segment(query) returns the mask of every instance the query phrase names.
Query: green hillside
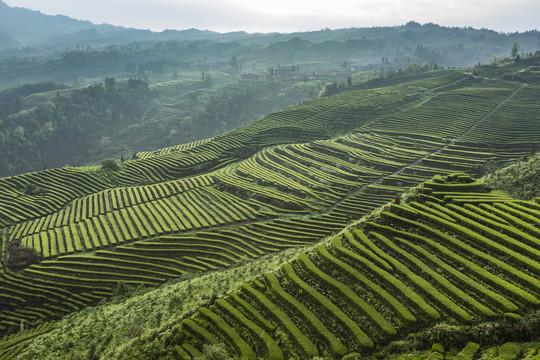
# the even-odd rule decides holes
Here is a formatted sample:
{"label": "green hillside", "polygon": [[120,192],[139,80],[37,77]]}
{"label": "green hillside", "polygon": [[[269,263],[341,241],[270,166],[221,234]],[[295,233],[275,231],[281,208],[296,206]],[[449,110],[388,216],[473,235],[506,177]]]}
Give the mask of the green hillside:
{"label": "green hillside", "polygon": [[65,165],[99,164],[102,159],[142,157],[158,148],[207,139],[250,123],[269,113],[297,103],[306,98],[310,87],[318,88],[321,81],[299,81],[295,79],[281,79],[269,82],[254,82],[220,78],[214,81],[210,75],[205,75],[204,79],[190,80],[177,80],[149,85],[140,79],[117,81],[113,78],[106,78],[105,82],[81,88],[69,89],[62,85],[51,83],[28,84],[0,92],[0,150],[4,155],[0,160],[0,176],[9,176],[45,168],[55,168]]}
{"label": "green hillside", "polygon": [[0,51],[0,88],[50,80],[61,83],[79,85],[107,77],[124,78],[144,77],[153,83],[176,79],[197,78],[203,71],[215,75],[225,72],[270,76],[269,67],[285,75],[292,66],[299,66],[302,76],[329,71],[345,72],[345,77],[361,71],[388,75],[405,70],[410,65],[417,67],[427,66],[460,67],[483,63],[500,62],[501,58],[507,58],[514,44],[518,44],[520,56],[538,51],[538,30],[505,33],[483,28],[440,26],[432,23],[420,24],[414,21],[398,26],[361,27],[267,34],[242,32],[222,33],[192,29],[180,31],[168,30],[160,32],[91,24],[59,16],[48,16],[24,9],[10,7],[0,2],[0,32],[4,41],[0,46],[12,48]]}
{"label": "green hillside", "polygon": [[[540,154],[533,151],[531,155],[526,155],[521,161],[487,175],[484,179],[487,185],[504,191],[516,198],[524,200],[532,200],[540,196],[540,187],[537,185],[540,184]],[[495,163],[494,166],[499,165]]]}
{"label": "green hillside", "polygon": [[[172,327],[173,338],[163,354],[174,352],[181,358],[187,358],[205,350],[205,344],[224,343],[229,354],[250,358],[309,358],[317,356],[339,358],[349,353],[370,354],[395,339],[435,324],[445,323],[449,326],[490,323],[509,317],[517,319],[540,304],[538,297],[540,264],[538,260],[539,228],[538,204],[515,200],[498,191],[487,191],[483,184],[461,173],[445,177],[436,176],[403,202],[389,205],[376,218],[348,227],[337,236],[288,262],[279,269],[242,285],[225,297],[215,300],[211,306],[200,308],[195,314]],[[456,331],[458,337],[451,331],[440,331],[438,342],[445,346],[466,346],[466,340],[484,342],[489,335],[470,331],[466,336]],[[498,342],[517,337],[523,339],[535,334],[526,327],[517,335],[510,329],[498,331]],[[137,350],[150,355],[143,346]],[[531,326],[539,326],[532,319]]]}
{"label": "green hillside", "polygon": [[[0,179],[1,268],[0,273],[0,332],[6,336],[0,344],[0,357],[12,358],[29,346],[24,358],[93,357],[94,352],[109,358],[197,357],[200,352],[225,351],[233,356],[280,358],[341,357],[350,353],[375,354],[393,341],[442,323],[452,326],[485,324],[523,316],[538,307],[539,206],[533,202],[515,200],[500,191],[492,191],[468,176],[483,176],[492,164],[506,165],[528,154],[540,143],[540,85],[505,76],[482,78],[457,71],[401,84],[355,90],[303,102],[266,116],[246,126],[212,138],[151,152],[138,153],[138,159],[92,167],[62,167]],[[132,317],[120,294],[131,294],[135,287],[153,288],[174,281],[180,295],[165,291],[147,292],[146,309]],[[533,75],[538,56],[499,67],[504,74],[523,70]],[[390,201],[394,203],[368,221],[354,222]],[[406,199],[400,194],[424,181],[423,188]],[[97,332],[76,316],[90,315]],[[466,346],[446,339],[437,339],[445,346]],[[88,309],[116,295],[114,302]],[[21,318],[26,324],[23,338],[19,333]]]}

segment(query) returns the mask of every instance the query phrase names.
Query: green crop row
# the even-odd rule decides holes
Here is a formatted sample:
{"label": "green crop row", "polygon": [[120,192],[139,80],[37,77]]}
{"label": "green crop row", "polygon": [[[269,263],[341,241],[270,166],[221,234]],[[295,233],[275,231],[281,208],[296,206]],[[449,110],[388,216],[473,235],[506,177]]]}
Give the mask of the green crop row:
{"label": "green crop row", "polygon": [[348,198],[341,202],[334,208],[333,208],[331,213],[347,216],[352,219],[357,219],[369,213],[376,208],[381,206],[394,198],[394,195],[390,194],[375,194],[369,193],[370,189],[365,189],[360,191],[353,196]]}
{"label": "green crop row", "polygon": [[[489,298],[493,301],[502,305],[505,311],[515,311],[518,309],[515,305],[505,298],[464,274],[455,268],[445,263],[441,258],[418,246],[402,238],[394,237],[394,239],[403,243],[420,255],[426,259],[430,260],[433,266],[437,266],[444,270],[460,281],[464,285],[479,293],[479,298]],[[408,237],[408,238],[430,244],[437,248],[434,242],[422,236],[403,232],[387,227],[381,227],[386,231],[394,232],[399,235]],[[490,310],[486,310],[485,307],[478,307],[478,305],[473,305],[475,306],[486,315],[490,316],[494,315]],[[457,261],[459,257],[447,250],[445,255],[454,255],[449,257]],[[468,298],[467,294],[464,298]]]}
{"label": "green crop row", "polygon": [[[421,272],[430,276],[440,287],[444,288],[447,293],[451,294],[457,299],[463,303],[467,308],[474,309],[476,313],[487,317],[491,317],[496,315],[494,312],[484,305],[479,302],[456,286],[445,277],[434,270],[424,262],[420,260],[417,256],[412,255],[408,250],[401,249],[393,242],[386,238],[380,238],[386,242],[384,243],[402,258],[407,259],[410,263],[416,265]],[[463,280],[465,280],[458,272],[452,271],[451,267],[446,266],[439,260],[428,252],[404,239],[398,237],[394,237],[394,240],[400,242],[409,248],[414,250],[418,253],[425,259],[431,260],[434,264],[446,269],[450,273]],[[471,320],[470,316],[466,315],[462,318],[467,321]]]}
{"label": "green crop row", "polygon": [[153,251],[172,251],[180,253],[195,254],[199,251],[207,256],[215,255],[218,257],[223,257],[228,260],[236,262],[238,259],[250,257],[255,259],[257,256],[247,251],[241,251],[238,246],[231,246],[225,242],[217,240],[208,239],[200,241],[198,238],[188,238],[176,238],[181,241],[168,242],[171,240],[166,242],[162,241],[156,242],[152,241],[136,242],[134,245],[135,248],[144,248]]}
{"label": "green crop row", "polygon": [[388,292],[355,269],[349,265],[330,254],[323,245],[319,245],[316,249],[318,255],[323,259],[329,262],[342,272],[347,274],[355,280],[378,295],[381,301],[387,302],[390,307],[394,309],[400,319],[407,323],[411,323],[416,322],[416,319],[412,313],[402,304]]}
{"label": "green crop row", "polygon": [[[519,94],[510,99],[485,121],[480,124],[472,131],[463,138],[463,141],[479,144],[488,144],[496,148],[507,148],[518,147],[523,141],[527,144],[537,143],[540,139],[540,127],[537,121],[530,121],[530,119],[535,117],[538,96],[540,96],[540,91],[538,86],[528,86],[519,88]],[[493,140],[494,138],[498,140],[494,144]],[[510,117],[513,121],[507,121]]]}
{"label": "green crop row", "polygon": [[25,328],[23,336],[18,333],[2,338],[0,342],[0,358],[7,360],[16,358],[17,355],[24,346],[34,340],[38,336],[47,332],[51,329],[52,325],[51,323],[44,323],[39,325],[34,328]]}
{"label": "green crop row", "polygon": [[201,307],[199,310],[199,314],[216,327],[220,332],[221,336],[227,338],[233,345],[238,351],[242,358],[251,359],[255,359],[255,355],[252,349],[234,329],[221,317],[205,307]]}
{"label": "green crop row", "polygon": [[293,194],[286,193],[273,188],[257,184],[250,179],[241,176],[237,173],[233,172],[230,168],[227,168],[222,171],[217,173],[216,177],[220,182],[229,186],[235,190],[246,191],[252,194],[255,199],[260,199],[264,203],[275,203],[280,204],[277,206],[286,207],[284,208],[292,206],[296,209],[301,209],[306,207],[315,208],[314,206],[306,202],[301,198]]}
{"label": "green crop row", "polygon": [[[43,216],[59,210],[64,205],[73,200],[82,196],[102,190],[108,187],[105,183],[93,174],[67,168],[60,168],[58,169],[44,170],[33,173],[29,173],[7,178],[0,179],[0,197],[1,201],[0,210],[0,218],[6,218],[13,222],[17,222]],[[25,190],[31,187],[40,190],[40,194],[36,195],[30,193],[26,195]]]}
{"label": "green crop row", "polygon": [[[458,214],[453,216],[470,227],[468,227],[456,224],[430,214],[418,211],[423,219],[435,224],[443,227],[472,240],[476,244],[482,244],[488,249],[492,249],[511,258],[522,266],[529,267],[540,272],[540,263],[531,260],[530,254],[538,258],[538,251],[508,236],[493,230],[486,226],[477,223]],[[492,240],[471,230],[471,226],[474,229],[479,229],[484,233],[488,234],[497,240]],[[520,250],[527,250],[528,257],[503,245],[503,243]]]}
{"label": "green crop row", "polygon": [[267,273],[265,276],[266,283],[279,300],[286,304],[285,308],[292,308],[296,314],[300,317],[300,322],[305,323],[307,327],[312,329],[316,333],[316,337],[322,337],[323,341],[326,342],[334,354],[342,356],[347,353],[347,348],[343,345],[339,339],[335,337],[333,333],[322,323],[316,315],[312,312],[302,303],[294,297],[286,292],[281,286],[276,276],[271,273]]}
{"label": "green crop row", "polygon": [[[182,231],[187,229],[214,226],[241,220],[247,219],[248,215],[252,218],[256,218],[259,213],[252,207],[231,195],[221,195],[221,192],[214,190],[208,192],[196,189],[175,196],[139,204],[77,222],[66,222],[66,226],[56,227],[52,230],[45,230],[29,235],[23,236],[21,240],[24,246],[33,247],[47,258],[84,250],[92,250],[159,234]],[[15,240],[17,235],[24,233],[24,229],[29,229],[29,223],[26,227],[18,226],[12,228],[11,238]],[[238,215],[234,217],[226,215],[228,209]],[[228,204],[228,208],[224,206],[219,204]]]}
{"label": "green crop row", "polygon": [[529,221],[535,224],[540,226],[540,206],[536,205],[538,207],[535,209],[530,206],[535,206],[535,203],[523,201],[519,202],[511,202],[505,205],[507,207],[499,206],[496,207],[504,208],[508,212],[514,215],[523,220]]}
{"label": "green crop row", "polygon": [[270,170],[259,164],[254,159],[250,158],[240,163],[237,172],[244,177],[268,183],[284,192],[291,192],[301,194],[300,196],[306,194],[322,202],[328,202],[328,200],[324,199],[321,192],[311,189],[304,185],[297,182],[283,174]]}
{"label": "green crop row", "polygon": [[307,356],[311,357],[320,355],[316,347],[307,336],[302,333],[286,313],[280,309],[263,294],[249,285],[244,283],[242,286],[242,291],[246,293],[257,305],[265,310],[270,316],[270,317],[286,330],[291,336],[293,341],[299,346],[302,352],[303,356]]}
{"label": "green crop row", "polygon": [[[107,272],[111,271],[114,272],[137,273],[137,272],[146,273],[150,275],[154,274],[166,277],[176,277],[184,272],[168,266],[124,259],[113,259],[105,257],[90,256],[86,255],[70,255],[59,258],[62,266],[67,266],[76,267],[80,266],[85,267],[93,267],[97,269],[102,269],[102,271]],[[44,261],[39,264],[42,265],[61,265],[54,261]]]}
{"label": "green crop row", "polygon": [[32,265],[26,269],[27,273],[38,275],[45,278],[64,278],[70,281],[73,280],[89,283],[116,283],[122,281],[135,283],[139,280],[144,283],[149,283],[158,284],[165,281],[165,277],[158,277],[163,274],[147,271],[148,275],[139,274],[146,272],[139,269],[132,269],[132,271],[125,267],[119,266],[104,266],[97,264],[89,264],[73,262],[66,262],[63,266],[37,265]]}
{"label": "green crop row", "polygon": [[327,196],[335,197],[339,197],[342,193],[339,188],[334,188],[334,186],[330,186],[331,182],[327,179],[322,178],[314,180],[307,174],[314,175],[313,171],[306,172],[307,168],[303,166],[294,166],[290,159],[281,158],[274,154],[272,150],[263,150],[256,155],[255,160],[256,162],[271,171],[282,174],[296,183],[298,183],[311,189],[318,189],[315,191],[324,191]]}
{"label": "green crop row", "polygon": [[[474,212],[449,203],[448,208],[469,218],[473,221],[480,224],[471,227],[480,231],[480,232],[493,237],[500,238],[493,232],[501,232],[511,236],[520,242],[528,243],[533,246],[537,246],[540,245],[538,238],[520,230],[516,225],[528,230],[534,234],[534,233],[538,231],[535,227],[513,216],[494,208],[491,205],[485,204],[480,205],[484,206],[494,214],[501,216],[505,216],[508,220],[511,220],[514,226],[507,225],[507,223],[504,219],[502,224],[499,222],[475,213]],[[532,249],[531,254],[537,253],[537,249]],[[488,226],[489,230],[484,227]]]}
{"label": "green crop row", "polygon": [[[294,168],[296,173],[304,174],[316,181],[315,186],[323,187],[326,184],[332,184],[332,187],[327,186],[328,190],[339,195],[341,188],[347,188],[351,186],[357,186],[358,184],[353,174],[334,168],[334,172],[340,176],[334,175],[328,167],[328,165],[317,162],[312,159],[308,161],[305,157],[301,157],[287,150],[288,146],[283,146],[271,149],[265,152],[268,161],[273,161],[278,164],[282,164],[288,167]],[[326,171],[319,169],[317,165],[323,167]]]}
{"label": "green crop row", "polygon": [[[256,258],[264,253],[264,252],[244,241],[235,237],[224,237],[224,238],[217,233],[200,231],[196,235],[196,237],[192,236],[173,237],[171,236],[161,237],[158,239],[159,243],[175,243],[179,246],[183,246],[185,244],[201,244],[202,246],[214,244],[222,247],[225,249],[229,249],[234,253],[242,254],[240,256],[248,256],[252,258]],[[153,244],[159,246],[157,243]],[[235,242],[239,243],[238,246]]]}
{"label": "green crop row", "polygon": [[219,299],[214,303],[219,309],[225,312],[241,325],[249,330],[254,339],[258,339],[262,340],[266,349],[266,355],[269,360],[279,360],[284,359],[283,352],[273,338],[264,330],[245,316],[233,306],[223,299]]}
{"label": "green crop row", "polygon": [[205,139],[173,146],[153,151],[143,151],[136,153],[136,157],[141,159],[151,157],[158,155],[168,154],[168,153],[188,150],[203,144],[211,140],[211,139]]}
{"label": "green crop row", "polygon": [[358,346],[365,348],[373,348],[373,341],[361,330],[357,323],[351,319],[337,306],[329,299],[298,277],[290,264],[285,264],[281,270],[286,278],[305,293],[313,302],[327,311],[346,328],[350,336],[354,339]]}
{"label": "green crop row", "polygon": [[[298,245],[313,241],[326,236],[343,225],[323,217],[312,220],[279,220],[274,224],[275,235],[265,235],[253,224],[244,226],[234,231],[224,230],[200,232],[193,236],[164,236],[153,241],[147,241],[127,246],[120,245],[129,240],[135,240],[140,237],[138,227],[143,226],[138,219],[144,215],[148,225],[152,222],[153,231],[160,231],[173,224],[171,217],[176,215],[171,210],[172,206],[162,201],[144,203],[137,212],[131,207],[91,218],[77,224],[46,231],[52,249],[57,249],[58,260],[44,261],[40,266],[29,269],[25,274],[34,283],[23,288],[18,285],[9,285],[6,291],[14,305],[23,304],[25,299],[35,299],[40,302],[47,301],[48,294],[37,292],[36,281],[51,280],[63,286],[69,284],[70,289],[61,296],[75,297],[79,290],[84,288],[83,284],[95,284],[95,280],[100,277],[108,284],[115,284],[121,281],[132,283],[139,281],[150,284],[163,281],[168,278],[179,275],[187,271],[199,271],[227,266],[243,257],[258,257],[266,252]],[[71,245],[71,253],[76,249],[74,233],[81,247],[85,244],[93,249],[100,249],[108,245],[117,246],[115,250],[98,250],[92,255],[67,255]],[[238,206],[238,214],[257,213],[254,209],[234,196],[221,197],[223,203],[228,199],[234,204]],[[219,197],[223,193],[217,190],[209,194],[201,190],[198,195],[210,201]],[[288,239],[288,233],[306,233],[306,238],[301,242]],[[77,307],[102,299],[102,295],[91,296]],[[43,243],[42,232],[31,237],[32,242],[39,239]],[[95,245],[93,241],[99,241],[100,248]]]}
{"label": "green crop row", "polygon": [[[363,240],[367,246],[379,256],[387,261],[395,269],[405,276],[413,284],[424,292],[424,294],[445,308],[451,313],[466,321],[471,321],[472,319],[471,315],[438,290],[430,283],[416,274],[400,262],[395,259],[390,255],[387,254],[366,237]],[[384,235],[374,232],[370,232],[369,234],[379,241],[388,244],[388,240]],[[426,268],[424,265],[424,271]]]}
{"label": "green crop row", "polygon": [[[387,266],[391,269],[384,269],[378,266],[374,263],[370,261],[365,257],[343,247],[342,240],[336,237],[332,242],[332,249],[338,253],[343,260],[348,259],[353,262],[360,264],[382,280],[380,282],[386,286],[390,286],[391,292],[396,292],[402,297],[415,306],[415,308],[427,316],[432,319],[436,319],[440,318],[440,314],[419,295],[413,291],[400,280],[392,275],[388,270],[393,270],[388,264]],[[355,240],[350,236],[347,241],[352,245]],[[356,245],[355,250],[359,248]]]}
{"label": "green crop row", "polygon": [[515,226],[521,228],[525,232],[530,234],[525,234],[521,233],[519,236],[529,242],[536,246],[540,245],[540,231],[537,227],[540,223],[540,217],[532,216],[510,207],[506,204],[494,204],[492,205],[486,204],[480,206],[489,211],[503,218],[511,223]]}
{"label": "green crop row", "polygon": [[427,241],[428,245],[436,249],[453,260],[459,263],[477,276],[494,285],[506,293],[518,298],[522,301],[533,304],[539,303],[538,299],[529,293],[517,286],[493,274],[474,262],[448,249],[449,245],[453,246],[469,255],[487,262],[502,270],[512,278],[519,279],[538,289],[538,280],[530,276],[494,257],[469,245],[462,242],[454,237],[427,225],[404,218],[398,216],[390,213],[385,213],[385,217],[398,224],[417,228],[429,236],[439,239],[446,245],[444,246],[423,236],[419,239]]}
{"label": "green crop row", "polygon": [[140,242],[134,247],[129,247],[125,246],[116,248],[122,251],[137,254],[141,254],[156,257],[187,257],[185,256],[196,257],[202,256],[205,257],[214,258],[228,265],[239,261],[245,257],[239,255],[235,252],[221,246],[205,244],[175,244]]}
{"label": "green crop row", "polygon": [[204,328],[198,324],[190,318],[188,318],[183,320],[182,324],[184,329],[185,329],[191,333],[201,341],[204,343],[217,344],[219,343],[218,339],[214,335]]}
{"label": "green crop row", "polygon": [[474,85],[472,86],[439,94],[433,97],[422,106],[384,117],[372,127],[384,129],[388,131],[398,131],[402,133],[409,133],[425,135],[433,135],[450,138],[455,138],[492,110],[496,105],[510,95],[513,88],[504,88],[502,83],[500,89],[477,89]]}
{"label": "green crop row", "polygon": [[480,344],[472,342],[468,342],[461,352],[456,355],[455,359],[458,360],[472,360],[480,348]]}
{"label": "green crop row", "polygon": [[314,277],[326,287],[330,288],[342,297],[348,299],[358,310],[372,321],[386,333],[391,335],[396,334],[396,331],[390,323],[378,312],[370,305],[347,286],[331,277],[316,267],[311,261],[307,255],[303,254],[297,259],[299,263],[305,271]]}
{"label": "green crop row", "polygon": [[358,174],[355,174],[353,164],[348,163],[338,159],[320,154],[311,150],[309,145],[305,144],[292,144],[272,149],[272,154],[280,159],[285,159],[300,168],[305,169],[309,169],[309,172],[315,171],[315,174],[319,177],[335,181],[347,185],[355,185],[360,180]]}
{"label": "green crop row", "polygon": [[[301,255],[292,263],[283,265],[279,271],[264,275],[265,285],[258,281],[242,286],[241,295],[234,293],[224,300],[227,304],[215,305],[220,309],[223,319],[229,323],[255,325],[257,332],[268,331],[271,337],[280,329],[289,335],[288,341],[277,342],[286,355],[305,354],[311,344],[319,344],[319,352],[323,353],[326,346],[336,354],[340,344],[350,349],[367,349],[374,346],[373,340],[413,327],[419,317],[421,322],[432,322],[444,316],[458,323],[469,323],[485,318],[494,318],[508,312],[521,312],[528,303],[535,306],[540,302],[536,298],[535,262],[532,258],[529,273],[517,268],[463,240],[465,236],[455,225],[468,229],[481,229],[487,233],[487,225],[493,232],[520,235],[523,241],[527,235],[517,228],[527,219],[531,227],[536,229],[534,210],[524,205],[517,205],[529,210],[519,210],[512,202],[484,207],[434,202],[424,202],[420,197],[409,205],[393,204],[376,219],[362,225],[368,236],[362,230],[356,229],[335,237],[329,245],[319,245],[309,252]],[[273,232],[280,228],[287,234],[303,233],[304,229],[290,232],[286,219],[271,221],[268,226],[254,225],[248,229],[254,237],[261,230]],[[516,254],[525,254],[529,250],[524,243],[515,250]],[[470,181],[462,175],[453,174],[455,181]],[[394,316],[401,320],[395,320],[396,329],[387,319]],[[446,233],[438,229],[443,220]],[[367,334],[360,329],[359,324],[364,324]],[[243,228],[236,233],[247,234]],[[487,237],[481,241],[492,241]]]}

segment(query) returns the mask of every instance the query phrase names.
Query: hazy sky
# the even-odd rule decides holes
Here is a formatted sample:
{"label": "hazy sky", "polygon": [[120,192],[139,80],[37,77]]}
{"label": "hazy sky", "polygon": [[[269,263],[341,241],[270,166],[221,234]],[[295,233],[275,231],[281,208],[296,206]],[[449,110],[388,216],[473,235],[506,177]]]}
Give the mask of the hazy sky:
{"label": "hazy sky", "polygon": [[78,19],[89,20],[95,23],[103,23],[159,31],[166,29],[185,29],[189,28],[208,29],[221,32],[242,30],[250,32],[286,32],[316,30],[327,28],[365,27],[391,25],[400,25],[412,20],[422,23],[431,22],[447,26],[471,26],[477,28],[483,27],[499,31],[510,32],[540,29],[540,0],[356,0],[100,0],[3,0],[10,6],[30,8],[50,15],[62,14]]}

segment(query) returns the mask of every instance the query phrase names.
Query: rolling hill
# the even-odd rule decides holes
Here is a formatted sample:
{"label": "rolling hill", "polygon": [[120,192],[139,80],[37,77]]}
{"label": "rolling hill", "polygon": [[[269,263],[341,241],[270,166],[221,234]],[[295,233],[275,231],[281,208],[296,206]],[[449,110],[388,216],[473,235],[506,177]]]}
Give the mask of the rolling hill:
{"label": "rolling hill", "polygon": [[[497,67],[498,76],[482,77],[457,71],[425,79],[356,90],[303,102],[264,117],[244,127],[210,139],[139,154],[139,158],[103,167],[57,168],[0,179],[1,269],[0,330],[6,335],[0,345],[0,355],[7,359],[27,350],[23,357],[40,359],[101,354],[105,358],[192,358],[214,351],[247,358],[337,358],[376,354],[409,335],[439,326],[470,327],[518,321],[539,308],[539,203],[514,199],[471,178],[486,174],[490,163],[507,164],[530,153],[540,142],[538,56]],[[125,307],[114,303],[88,308],[138,286],[154,287],[173,282],[180,292],[149,292],[143,307],[130,315],[128,298]],[[417,346],[439,342],[448,347],[467,347],[466,337],[490,346],[497,342],[471,332],[454,341],[455,332],[448,331],[448,337],[426,340]],[[24,337],[17,333],[22,318],[26,323]],[[391,200],[391,205],[363,218]],[[409,195],[402,192],[424,183]],[[510,331],[500,339],[511,341]],[[534,326],[530,336],[540,336]],[[507,75],[526,73],[528,77]]]}

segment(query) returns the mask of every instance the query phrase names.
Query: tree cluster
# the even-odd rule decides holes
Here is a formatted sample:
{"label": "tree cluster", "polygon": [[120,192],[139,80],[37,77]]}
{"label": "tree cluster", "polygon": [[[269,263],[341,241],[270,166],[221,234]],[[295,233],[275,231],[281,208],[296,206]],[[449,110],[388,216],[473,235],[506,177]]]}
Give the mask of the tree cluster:
{"label": "tree cluster", "polygon": [[65,94],[58,93],[47,101],[39,103],[36,107],[21,109],[22,91],[17,92],[6,100],[18,105],[11,108],[0,115],[0,150],[3,155],[0,159],[0,176],[40,169],[45,166],[49,167],[75,163],[87,153],[91,144],[98,144],[99,139],[111,131],[125,127],[138,120],[156,94],[149,90],[147,84],[135,78],[119,84],[112,78],[106,78],[106,84],[97,84],[81,89],[73,90]]}

